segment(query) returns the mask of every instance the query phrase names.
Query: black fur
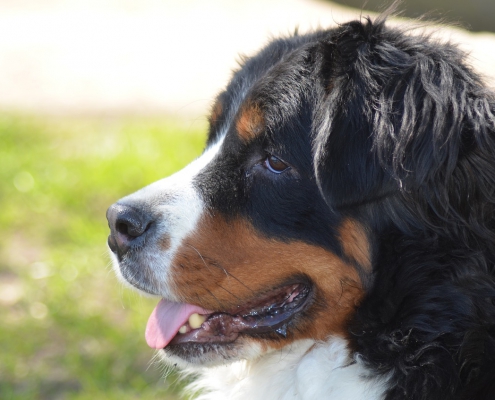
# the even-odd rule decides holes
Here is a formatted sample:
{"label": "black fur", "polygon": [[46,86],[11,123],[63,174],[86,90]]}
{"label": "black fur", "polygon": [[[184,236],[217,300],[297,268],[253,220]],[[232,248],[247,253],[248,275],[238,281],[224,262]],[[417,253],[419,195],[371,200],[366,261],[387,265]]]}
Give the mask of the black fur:
{"label": "black fur", "polygon": [[[367,229],[373,246],[373,272],[368,278],[370,289],[349,326],[349,334],[355,350],[375,373],[387,379],[387,400],[420,399],[495,399],[495,235],[494,216],[495,194],[495,102],[493,96],[466,63],[464,54],[452,45],[439,43],[425,35],[416,36],[386,27],[383,19],[355,21],[331,30],[274,41],[255,57],[245,60],[221,98],[225,110],[210,132],[210,142],[214,142],[222,129],[228,131],[223,150],[215,163],[198,177],[197,184],[210,207],[227,215],[245,214],[260,232],[287,240],[296,239],[318,244],[340,252],[334,228],[345,216],[356,219]],[[241,105],[246,99],[259,105],[265,116],[267,132],[248,145],[239,140],[234,122]],[[293,168],[288,174],[276,176],[266,171],[261,162],[266,154],[277,154]]]}
{"label": "black fur", "polygon": [[[441,45],[423,37],[412,37],[385,28],[383,23],[368,23],[355,22],[345,25],[326,45],[326,55],[334,81],[327,102],[319,117],[322,128],[318,134],[316,166],[322,191],[330,205],[343,208],[361,219],[377,237],[374,285],[358,310],[350,329],[356,348],[374,370],[389,376],[387,399],[495,399],[495,301],[494,258],[495,125],[493,96],[484,89],[480,80],[465,64],[462,53],[450,45]],[[334,179],[334,173],[347,165],[352,165],[346,184]],[[340,197],[339,185],[347,185],[347,197]],[[345,155],[341,150],[342,145],[352,146]]]}

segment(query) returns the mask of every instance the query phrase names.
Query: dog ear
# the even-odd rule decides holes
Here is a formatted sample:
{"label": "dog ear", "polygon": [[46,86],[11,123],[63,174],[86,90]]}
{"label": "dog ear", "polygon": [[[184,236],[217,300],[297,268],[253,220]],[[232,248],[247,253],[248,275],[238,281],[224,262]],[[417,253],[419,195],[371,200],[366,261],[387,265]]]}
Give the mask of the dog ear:
{"label": "dog ear", "polygon": [[328,38],[321,42],[319,50],[322,56],[320,75],[323,99],[316,113],[315,122],[314,162],[318,185],[329,206],[333,207],[352,206],[380,196],[391,188],[389,176],[381,167],[377,155],[371,151],[374,142],[371,132],[373,128],[373,106],[371,102],[377,89],[369,76],[372,69],[371,48],[371,40],[382,25],[374,25],[368,20],[366,24],[356,20],[342,26]]}
{"label": "dog ear", "polygon": [[[383,20],[375,25],[370,20],[366,23],[354,22],[342,27],[339,33],[323,46],[325,60],[322,65],[323,74],[327,76],[327,97],[319,111],[315,155],[315,166],[321,191],[329,204],[350,201],[359,202],[392,191],[398,192],[412,219],[416,219],[418,226],[428,226],[434,230],[462,231],[461,226],[480,231],[483,236],[490,231],[483,225],[493,218],[495,199],[495,104],[493,96],[484,88],[480,79],[465,63],[465,56],[452,45],[435,43],[428,37],[406,35],[399,31],[385,29]],[[343,188],[343,195],[337,194],[339,188]]]}

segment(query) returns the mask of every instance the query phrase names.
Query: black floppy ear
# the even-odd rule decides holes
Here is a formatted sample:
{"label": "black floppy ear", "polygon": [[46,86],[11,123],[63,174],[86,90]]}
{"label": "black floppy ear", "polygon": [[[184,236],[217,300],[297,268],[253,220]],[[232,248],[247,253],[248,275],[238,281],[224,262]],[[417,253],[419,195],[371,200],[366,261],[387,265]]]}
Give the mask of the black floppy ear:
{"label": "black floppy ear", "polygon": [[406,218],[419,226],[428,226],[432,229],[454,232],[462,225],[472,230],[483,230],[482,225],[493,218],[495,191],[495,102],[492,95],[484,89],[480,79],[466,65],[463,54],[453,46],[437,43],[427,37],[407,35],[397,30],[385,29],[383,21],[374,24],[370,21],[363,23],[356,21],[341,27],[339,32],[323,45],[323,74],[328,75],[327,98],[319,111],[315,152],[315,165],[320,189],[329,203],[361,202],[394,191],[398,193],[409,214]]}
{"label": "black floppy ear", "polygon": [[315,120],[314,164],[319,188],[330,207],[350,206],[378,198],[391,189],[390,180],[387,173],[381,168],[377,155],[373,152],[374,140],[372,135],[374,106],[373,101],[377,88],[369,76],[375,62],[372,55],[374,45],[383,27],[381,22],[374,25],[368,19],[367,22],[354,21],[342,26],[328,38],[320,43],[322,62],[320,71],[322,90],[325,94],[325,100],[321,102]]}

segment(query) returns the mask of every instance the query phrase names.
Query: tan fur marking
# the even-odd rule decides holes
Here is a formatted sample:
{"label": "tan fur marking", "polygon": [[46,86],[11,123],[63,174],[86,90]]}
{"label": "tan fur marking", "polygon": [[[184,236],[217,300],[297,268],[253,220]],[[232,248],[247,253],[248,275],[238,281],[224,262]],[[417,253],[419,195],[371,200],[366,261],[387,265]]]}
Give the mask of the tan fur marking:
{"label": "tan fur marking", "polygon": [[219,98],[217,99],[213,106],[211,110],[211,113],[209,118],[210,126],[212,126],[216,125],[223,111],[223,105]]}
{"label": "tan fur marking", "polygon": [[200,305],[204,308],[229,312],[264,293],[287,283],[289,279],[298,275],[307,275],[315,285],[313,294],[315,300],[308,311],[311,317],[297,322],[297,329],[284,339],[266,342],[270,347],[280,348],[294,340],[306,338],[325,340],[330,334],[344,334],[346,324],[364,294],[359,276],[355,269],[334,254],[319,247],[297,241],[284,242],[264,237],[257,233],[247,221],[241,219],[227,221],[220,217],[204,216],[196,232],[184,240],[172,264],[172,274],[177,294],[181,301]]}
{"label": "tan fur marking", "polygon": [[162,250],[169,250],[171,245],[171,241],[170,237],[166,236],[165,236],[161,238],[159,242],[159,245]]}
{"label": "tan fur marking", "polygon": [[357,221],[350,219],[346,219],[339,228],[339,233],[341,245],[345,255],[365,269],[367,271],[371,271],[371,265],[370,244],[366,233],[362,226]]}
{"label": "tan fur marking", "polygon": [[259,106],[255,104],[249,104],[244,106],[238,119],[236,125],[237,131],[240,137],[243,141],[248,142],[252,140],[258,136],[264,131],[265,125],[265,121],[263,112]]}

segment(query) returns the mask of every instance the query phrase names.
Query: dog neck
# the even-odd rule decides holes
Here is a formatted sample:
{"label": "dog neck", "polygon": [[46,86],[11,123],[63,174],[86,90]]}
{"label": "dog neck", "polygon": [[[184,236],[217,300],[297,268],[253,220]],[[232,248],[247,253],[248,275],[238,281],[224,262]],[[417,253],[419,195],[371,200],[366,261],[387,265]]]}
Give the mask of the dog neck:
{"label": "dog neck", "polygon": [[384,397],[385,381],[371,376],[358,357],[351,358],[345,339],[333,337],[326,342],[318,344],[311,340],[298,341],[283,349],[271,352],[255,360],[245,360],[230,364],[206,369],[190,387],[193,391],[202,393],[197,400],[239,400],[266,399],[289,400],[312,400],[321,398],[378,400]]}

